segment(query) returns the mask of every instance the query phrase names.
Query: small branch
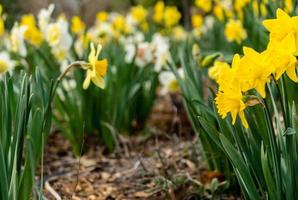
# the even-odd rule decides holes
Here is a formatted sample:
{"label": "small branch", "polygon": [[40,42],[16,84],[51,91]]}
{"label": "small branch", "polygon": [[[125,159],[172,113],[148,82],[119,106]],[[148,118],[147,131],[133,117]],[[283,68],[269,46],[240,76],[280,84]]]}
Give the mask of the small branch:
{"label": "small branch", "polygon": [[57,200],[62,200],[62,199],[58,193],[52,188],[48,181],[45,183],[45,189]]}

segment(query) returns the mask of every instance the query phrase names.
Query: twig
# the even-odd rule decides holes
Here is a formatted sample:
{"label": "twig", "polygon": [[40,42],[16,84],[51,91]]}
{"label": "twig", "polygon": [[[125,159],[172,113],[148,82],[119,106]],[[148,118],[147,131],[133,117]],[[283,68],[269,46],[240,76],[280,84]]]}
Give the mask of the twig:
{"label": "twig", "polygon": [[76,176],[76,183],[75,183],[72,196],[76,193],[76,189],[78,185],[79,181],[80,169],[81,162],[81,158],[83,150],[83,148],[85,140],[85,130],[84,132],[85,128],[85,124],[84,123],[83,134],[83,138],[81,146],[79,158],[78,163],[78,167],[76,173],[77,171]]}
{"label": "twig", "polygon": [[143,162],[142,158],[140,157],[139,156],[139,161],[142,167],[145,172],[149,173],[149,172],[144,163]]}
{"label": "twig", "polygon": [[53,189],[48,181],[45,183],[45,189],[57,200],[62,200],[62,199],[57,192]]}

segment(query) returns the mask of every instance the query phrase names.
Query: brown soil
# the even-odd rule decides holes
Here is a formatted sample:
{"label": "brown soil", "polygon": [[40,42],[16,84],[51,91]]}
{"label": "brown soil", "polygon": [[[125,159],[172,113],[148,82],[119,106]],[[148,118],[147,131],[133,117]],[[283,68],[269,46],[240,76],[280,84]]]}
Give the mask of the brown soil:
{"label": "brown soil", "polygon": [[[129,138],[121,136],[119,140],[120,145],[115,153],[106,155],[104,146],[99,146],[95,137],[88,137],[85,142],[86,152],[79,158],[75,158],[71,152],[68,142],[58,133],[50,135],[46,148],[44,166],[46,184],[44,193],[47,199],[72,199],[105,200],[164,199],[176,200],[193,199],[211,199],[213,196],[208,193],[208,188],[213,178],[224,179],[220,173],[206,171],[201,155],[199,146],[187,120],[185,112],[181,109],[181,105],[177,104],[174,107],[169,98],[160,98],[155,105],[146,130],[147,134],[142,134]],[[216,199],[240,199],[233,196],[234,195],[219,194]],[[204,187],[206,191],[200,191]]]}

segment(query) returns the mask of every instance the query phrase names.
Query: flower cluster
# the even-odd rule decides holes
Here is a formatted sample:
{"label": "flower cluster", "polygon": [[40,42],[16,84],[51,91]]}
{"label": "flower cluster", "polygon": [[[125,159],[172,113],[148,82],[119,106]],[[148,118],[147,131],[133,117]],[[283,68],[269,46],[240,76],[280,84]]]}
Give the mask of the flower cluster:
{"label": "flower cluster", "polygon": [[277,19],[264,20],[263,24],[270,33],[270,40],[266,50],[260,53],[251,48],[245,47],[243,49],[244,56],[240,57],[237,53],[234,57],[231,66],[224,62],[217,61],[214,66],[210,69],[209,74],[211,78],[215,79],[219,86],[219,90],[215,101],[219,113],[224,119],[230,112],[234,123],[238,114],[239,114],[243,124],[248,129],[248,125],[244,113],[245,108],[249,105],[247,95],[248,92],[255,89],[262,98],[266,98],[266,84],[274,77],[277,81],[285,72],[289,78],[295,82],[298,82],[296,71],[296,57],[298,48],[297,44],[298,24],[298,18],[288,16],[282,9],[277,9]]}

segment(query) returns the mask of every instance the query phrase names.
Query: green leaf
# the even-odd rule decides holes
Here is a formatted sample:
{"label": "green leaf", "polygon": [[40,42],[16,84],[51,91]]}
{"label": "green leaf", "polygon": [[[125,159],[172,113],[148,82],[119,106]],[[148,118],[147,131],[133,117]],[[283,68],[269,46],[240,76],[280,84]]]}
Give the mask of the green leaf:
{"label": "green leaf", "polygon": [[243,159],[240,154],[227,139],[223,134],[220,134],[219,137],[221,143],[226,153],[230,159],[235,168],[239,173],[238,174],[238,179],[239,181],[244,187],[251,200],[259,200],[260,198],[259,194],[252,177],[249,171],[248,167]]}
{"label": "green leaf", "polygon": [[273,174],[270,167],[270,162],[268,158],[267,152],[265,152],[264,147],[264,146],[262,143],[261,150],[261,161],[263,173],[265,178],[266,184],[270,198],[271,199],[273,200],[278,199],[278,194],[275,192],[277,191],[275,187],[276,185],[276,184],[273,178],[274,175]]}

